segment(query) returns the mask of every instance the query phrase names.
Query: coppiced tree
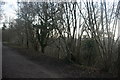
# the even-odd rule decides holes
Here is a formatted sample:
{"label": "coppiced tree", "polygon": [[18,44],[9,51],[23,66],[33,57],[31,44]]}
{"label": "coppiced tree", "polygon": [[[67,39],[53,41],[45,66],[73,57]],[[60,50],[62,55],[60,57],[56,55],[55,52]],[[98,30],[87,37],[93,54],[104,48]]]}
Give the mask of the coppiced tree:
{"label": "coppiced tree", "polygon": [[101,58],[100,60],[102,60],[104,65],[103,69],[107,71],[109,71],[111,64],[115,61],[111,61],[113,60],[113,57],[111,57],[115,54],[114,51],[115,51],[114,46],[116,45],[117,41],[116,39],[115,41],[116,29],[116,25],[117,23],[115,15],[115,3],[113,2],[111,7],[108,5],[107,5],[105,0],[102,3],[102,1],[99,3],[96,2],[96,3],[92,1],[88,1],[84,2],[85,9],[84,10],[86,11],[86,15],[83,13],[85,12],[79,9],[80,13],[82,16],[85,23],[85,24],[88,34],[92,40],[93,39],[96,43],[97,45],[98,43],[98,48]]}

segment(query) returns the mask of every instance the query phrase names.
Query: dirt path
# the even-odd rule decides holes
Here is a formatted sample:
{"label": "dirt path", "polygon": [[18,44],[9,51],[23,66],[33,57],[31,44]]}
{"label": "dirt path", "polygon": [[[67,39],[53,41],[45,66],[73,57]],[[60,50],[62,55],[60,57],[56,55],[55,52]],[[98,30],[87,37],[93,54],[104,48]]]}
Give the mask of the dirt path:
{"label": "dirt path", "polygon": [[112,74],[104,73],[96,69],[94,71],[93,69],[89,70],[89,68],[82,68],[79,66],[75,64],[71,64],[67,62],[64,60],[60,60],[49,56],[43,55],[37,55],[40,53],[35,52],[31,52],[33,51],[25,49],[21,48],[21,49],[11,47],[3,46],[2,49],[2,77],[5,78],[79,78],[83,77],[90,78],[111,78],[113,77]]}
{"label": "dirt path", "polygon": [[49,70],[49,69],[44,67],[44,66],[36,64],[37,63],[34,63],[31,61],[27,59],[23,56],[18,54],[18,52],[14,51],[10,48],[5,46],[3,46],[2,62],[3,66],[2,64],[2,70],[3,78],[58,78],[63,77],[53,71]]}

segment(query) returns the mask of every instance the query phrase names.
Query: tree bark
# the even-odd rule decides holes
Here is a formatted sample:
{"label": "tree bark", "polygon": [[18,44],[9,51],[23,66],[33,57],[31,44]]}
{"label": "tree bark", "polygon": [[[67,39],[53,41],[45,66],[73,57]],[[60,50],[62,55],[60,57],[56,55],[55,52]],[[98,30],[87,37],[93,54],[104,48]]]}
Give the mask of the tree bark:
{"label": "tree bark", "polygon": [[118,79],[120,80],[120,41],[118,44],[118,67],[117,65],[118,69]]}
{"label": "tree bark", "polygon": [[44,55],[45,47],[44,46],[41,46],[41,51]]}

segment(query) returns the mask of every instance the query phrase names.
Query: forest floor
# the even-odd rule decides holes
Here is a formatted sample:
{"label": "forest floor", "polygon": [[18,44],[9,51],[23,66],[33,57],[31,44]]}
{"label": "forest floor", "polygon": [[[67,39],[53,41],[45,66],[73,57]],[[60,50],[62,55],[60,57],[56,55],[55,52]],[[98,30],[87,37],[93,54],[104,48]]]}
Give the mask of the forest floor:
{"label": "forest floor", "polygon": [[36,52],[29,49],[6,46],[3,45],[2,50],[2,73],[3,78],[113,78],[113,76],[112,74],[103,72],[95,68],[91,68],[89,67],[85,68],[84,66],[81,66],[77,64],[68,63],[67,61],[63,60],[62,60],[48,56],[41,54],[39,53],[41,52]]}

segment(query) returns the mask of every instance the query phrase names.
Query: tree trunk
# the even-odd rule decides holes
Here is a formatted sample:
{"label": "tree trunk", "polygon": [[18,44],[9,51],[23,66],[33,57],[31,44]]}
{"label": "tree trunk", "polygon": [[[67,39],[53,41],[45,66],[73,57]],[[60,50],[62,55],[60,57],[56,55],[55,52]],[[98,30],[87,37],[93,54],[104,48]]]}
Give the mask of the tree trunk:
{"label": "tree trunk", "polygon": [[28,49],[29,47],[28,40],[28,36],[27,34],[26,46]]}
{"label": "tree trunk", "polygon": [[117,65],[118,69],[118,76],[119,80],[120,80],[120,41],[118,44],[118,67]]}
{"label": "tree trunk", "polygon": [[37,42],[35,42],[34,45],[34,49],[35,51],[39,51],[39,47]]}
{"label": "tree trunk", "polygon": [[45,46],[41,46],[41,51],[43,54],[45,50]]}

